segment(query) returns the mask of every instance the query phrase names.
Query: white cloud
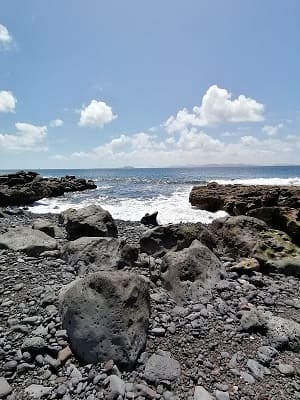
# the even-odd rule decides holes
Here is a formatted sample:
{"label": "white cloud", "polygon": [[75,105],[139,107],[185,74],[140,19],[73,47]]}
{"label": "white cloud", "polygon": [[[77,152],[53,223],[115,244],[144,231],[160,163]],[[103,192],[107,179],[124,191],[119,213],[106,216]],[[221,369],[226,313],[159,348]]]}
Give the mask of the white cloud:
{"label": "white cloud", "polygon": [[56,119],[51,121],[50,120],[49,126],[54,128],[55,127],[59,127],[63,125],[64,121],[60,119]]}
{"label": "white cloud", "polygon": [[223,123],[250,122],[255,122],[264,120],[264,105],[251,98],[241,95],[236,99],[232,99],[232,94],[225,89],[220,88],[216,85],[212,85],[203,96],[201,106],[194,106],[191,112],[190,112],[185,108],[179,111],[176,116],[172,116],[166,121],[165,126],[168,132],[172,133],[184,130],[191,126],[201,127],[206,126],[215,126]]}
{"label": "white cloud", "polygon": [[3,49],[5,50],[9,48],[9,47],[13,41],[12,36],[10,35],[8,30],[4,25],[0,24],[0,50]]}
{"label": "white cloud", "polygon": [[113,115],[112,108],[102,101],[92,100],[88,106],[82,108],[80,112],[81,116],[80,117],[79,126],[86,127],[102,127],[106,124],[111,122],[113,119],[117,118],[117,115]]}
{"label": "white cloud", "polygon": [[75,152],[68,156],[63,155],[56,158],[68,162],[70,167],[121,167],[125,165],[131,165],[139,167],[157,167],[187,165],[198,165],[210,163],[218,164],[227,163],[240,163],[260,165],[287,163],[296,163],[299,157],[300,137],[293,137],[282,139],[270,137],[263,139],[250,135],[239,138],[234,136],[229,144],[209,135],[205,132],[193,128],[180,133],[178,137],[175,135],[167,138],[164,142],[157,136],[142,132],[132,135],[123,134],[98,147],[84,152]]}
{"label": "white cloud", "polygon": [[46,138],[47,134],[47,126],[36,126],[31,124],[25,123],[17,123],[15,124],[17,131],[15,134],[0,134],[0,150],[6,152],[14,152],[39,151],[43,151],[48,150],[44,143],[44,139]]}
{"label": "white cloud", "polygon": [[14,112],[17,101],[17,99],[16,99],[11,91],[0,91],[0,112],[6,113],[10,112]]}
{"label": "white cloud", "polygon": [[283,128],[284,125],[281,123],[273,126],[271,125],[267,125],[263,126],[262,131],[268,135],[269,136],[276,136],[279,130]]}

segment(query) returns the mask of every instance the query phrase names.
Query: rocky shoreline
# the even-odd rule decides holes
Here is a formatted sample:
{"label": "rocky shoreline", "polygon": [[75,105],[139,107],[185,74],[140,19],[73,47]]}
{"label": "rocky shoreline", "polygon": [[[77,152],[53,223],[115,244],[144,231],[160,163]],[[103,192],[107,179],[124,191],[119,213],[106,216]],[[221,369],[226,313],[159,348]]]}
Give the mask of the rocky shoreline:
{"label": "rocky shoreline", "polygon": [[0,398],[11,400],[35,399],[136,399],[246,400],[250,399],[277,400],[300,398],[300,250],[295,239],[260,219],[238,214],[217,220],[207,227],[201,224],[173,224],[149,228],[138,222],[113,220],[109,213],[99,207],[94,206],[60,215],[34,215],[22,209],[3,209],[0,220]]}
{"label": "rocky shoreline", "polygon": [[65,193],[95,189],[97,188],[93,181],[75,177],[76,176],[67,176],[60,178],[44,178],[36,172],[30,171],[18,171],[18,172],[0,176],[0,207],[28,205],[43,198],[61,196]]}

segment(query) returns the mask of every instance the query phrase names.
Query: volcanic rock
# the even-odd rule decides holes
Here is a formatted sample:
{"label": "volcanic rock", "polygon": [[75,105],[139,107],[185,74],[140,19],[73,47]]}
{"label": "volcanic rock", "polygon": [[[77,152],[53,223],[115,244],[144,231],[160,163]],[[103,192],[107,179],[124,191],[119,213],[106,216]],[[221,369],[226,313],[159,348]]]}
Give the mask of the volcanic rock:
{"label": "volcanic rock", "polygon": [[216,282],[220,279],[221,263],[211,250],[197,240],[194,240],[190,247],[184,249],[177,252],[169,252],[163,257],[161,265],[160,274],[161,279],[166,289],[171,292],[172,297],[179,303],[184,303],[189,300],[198,301],[203,294],[210,292],[211,288],[215,286]]}
{"label": "volcanic rock", "polygon": [[157,211],[151,214],[147,213],[142,217],[140,222],[144,225],[147,226],[153,227],[158,226],[157,217],[158,213]]}
{"label": "volcanic rock", "polygon": [[145,232],[140,241],[141,252],[143,252],[156,257],[161,257],[168,251],[178,251],[190,246],[192,242],[196,239],[212,250],[216,245],[215,237],[212,234],[202,223],[182,223],[180,224],[171,224],[158,226]]}
{"label": "volcanic rock", "polygon": [[7,232],[1,235],[0,236],[0,249],[11,249],[15,251],[22,251],[26,252],[29,256],[38,257],[42,252],[50,250],[54,250],[57,248],[57,244],[56,240],[52,238],[43,232],[26,227],[19,227],[17,228],[11,229]]}
{"label": "volcanic rock", "polygon": [[291,242],[291,239],[283,232],[269,228],[265,222],[255,218],[245,216],[224,217],[213,221],[211,228],[217,237],[219,246],[226,249],[227,253],[234,257],[242,258],[247,257],[252,257],[257,259],[261,265],[270,270],[277,271],[289,275],[300,276],[300,248]]}
{"label": "volcanic rock", "polygon": [[114,268],[121,268],[126,265],[131,267],[138,258],[138,252],[136,248],[125,243],[125,241],[116,238],[102,237],[84,237],[68,242],[65,246],[63,250],[64,257],[72,267],[79,269],[80,274],[88,272],[94,272],[102,270],[110,270]]}
{"label": "volcanic rock", "polygon": [[101,206],[94,205],[90,205],[90,206],[76,210],[74,209],[69,209],[62,213],[61,218],[64,222],[68,236],[70,240],[78,239],[78,238],[86,236],[95,237],[117,237],[118,233],[116,225],[110,213],[102,208]]}
{"label": "volcanic rock", "polygon": [[0,206],[18,206],[31,204],[43,198],[49,197],[60,196],[66,192],[79,191],[90,189],[95,189],[97,186],[92,181],[79,178],[74,177],[76,176],[67,176],[60,178],[44,178],[37,173],[31,171],[27,172],[23,171],[19,171],[15,173],[0,176]]}
{"label": "volcanic rock", "polygon": [[137,275],[118,271],[120,272],[99,272],[88,275],[84,278],[76,280],[64,289],[61,295],[61,305],[62,323],[68,334],[71,349],[76,357],[82,362],[87,364],[107,361],[112,359],[120,368],[130,369],[135,365],[140,353],[144,349],[146,342],[149,315],[150,311],[148,285],[144,279]]}

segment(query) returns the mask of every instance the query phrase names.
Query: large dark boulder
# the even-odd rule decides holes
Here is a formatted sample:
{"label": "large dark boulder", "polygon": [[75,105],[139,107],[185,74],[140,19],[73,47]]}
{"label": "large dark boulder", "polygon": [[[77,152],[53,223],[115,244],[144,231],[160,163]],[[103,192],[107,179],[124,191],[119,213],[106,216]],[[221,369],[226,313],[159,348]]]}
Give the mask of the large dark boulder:
{"label": "large dark boulder", "polygon": [[190,247],[184,249],[176,252],[169,251],[162,259],[160,273],[160,277],[163,284],[177,303],[184,303],[191,300],[196,302],[200,300],[203,295],[210,294],[211,290],[220,279],[221,275],[222,266],[220,261],[210,249],[195,239]]}
{"label": "large dark boulder", "polygon": [[155,212],[151,214],[147,213],[142,217],[140,222],[145,226],[154,227],[159,225],[157,221],[157,219],[158,211]]}
{"label": "large dark boulder", "polygon": [[90,274],[82,279],[76,280],[66,287],[61,294],[61,311],[63,328],[67,330],[70,346],[74,354],[81,362],[86,364],[104,362],[112,359],[121,369],[129,370],[133,368],[146,343],[150,306],[148,285],[143,278],[135,274],[126,273],[122,271],[114,272],[109,271]]}
{"label": "large dark boulder", "polygon": [[196,239],[211,249],[215,248],[216,242],[214,236],[202,223],[182,223],[180,224],[171,224],[158,226],[145,232],[141,238],[140,243],[141,252],[142,252],[159,257],[163,256],[168,251],[178,251],[190,246],[192,242]]}
{"label": "large dark boulder", "polygon": [[68,234],[68,239],[73,240],[82,237],[86,236],[95,237],[117,237],[118,235],[117,227],[110,213],[106,210],[99,206],[95,205],[90,205],[90,206],[76,210],[77,209],[69,209],[62,213],[61,219],[62,219],[65,225],[66,230]]}
{"label": "large dark boulder", "polygon": [[38,257],[42,253],[46,251],[55,250],[57,247],[57,241],[46,234],[44,232],[27,227],[19,227],[17,228],[11,229],[7,232],[1,235],[0,236],[0,249],[10,249],[16,251],[23,251],[30,256]]}
{"label": "large dark boulder", "polygon": [[69,242],[63,247],[63,255],[70,265],[78,270],[80,274],[82,274],[104,270],[110,270],[127,266],[133,266],[138,257],[138,249],[129,245],[124,241],[116,238],[102,237],[83,237]]}
{"label": "large dark boulder", "polygon": [[218,240],[218,246],[233,257],[238,259],[246,257],[252,257],[257,259],[262,266],[272,271],[276,271],[297,276],[300,276],[300,248],[293,243],[288,235],[281,231],[272,229],[264,222],[256,218],[245,216],[237,216],[233,217],[226,217],[213,221],[211,228]]}

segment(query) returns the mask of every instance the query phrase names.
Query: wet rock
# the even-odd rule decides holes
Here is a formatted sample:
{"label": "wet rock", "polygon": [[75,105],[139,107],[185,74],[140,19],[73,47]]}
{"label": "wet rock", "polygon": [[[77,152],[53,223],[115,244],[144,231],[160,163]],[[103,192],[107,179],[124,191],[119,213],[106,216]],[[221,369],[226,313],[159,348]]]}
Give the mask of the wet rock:
{"label": "wet rock", "polygon": [[61,302],[62,321],[63,327],[67,330],[71,348],[75,356],[84,363],[98,363],[112,359],[120,368],[129,369],[133,367],[145,345],[148,326],[149,311],[149,299],[148,284],[138,275],[121,272],[99,272],[91,274],[70,284],[63,292]]}
{"label": "wet rock", "polygon": [[118,233],[116,225],[110,213],[106,210],[99,206],[95,205],[90,205],[90,206],[76,210],[77,209],[69,209],[62,213],[61,218],[65,225],[69,240],[74,240],[84,236],[93,237],[117,237]]}
{"label": "wet rock", "polygon": [[141,223],[146,226],[153,227],[158,226],[157,217],[158,213],[157,211],[151,214],[147,213],[141,218]]}

